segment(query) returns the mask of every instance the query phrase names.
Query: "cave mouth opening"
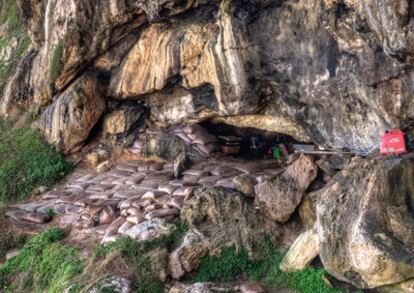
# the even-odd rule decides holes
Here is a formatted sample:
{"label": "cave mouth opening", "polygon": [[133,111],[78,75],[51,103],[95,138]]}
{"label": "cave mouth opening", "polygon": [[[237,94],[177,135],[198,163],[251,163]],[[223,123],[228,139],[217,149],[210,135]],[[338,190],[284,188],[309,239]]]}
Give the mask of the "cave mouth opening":
{"label": "cave mouth opening", "polygon": [[303,145],[304,143],[297,140],[289,135],[277,132],[251,127],[240,127],[236,125],[228,124],[221,122],[216,122],[212,120],[205,120],[197,124],[206,129],[211,134],[218,138],[221,152],[236,157],[246,159],[268,159],[272,158],[276,159],[286,157],[290,154],[294,153],[296,145]]}

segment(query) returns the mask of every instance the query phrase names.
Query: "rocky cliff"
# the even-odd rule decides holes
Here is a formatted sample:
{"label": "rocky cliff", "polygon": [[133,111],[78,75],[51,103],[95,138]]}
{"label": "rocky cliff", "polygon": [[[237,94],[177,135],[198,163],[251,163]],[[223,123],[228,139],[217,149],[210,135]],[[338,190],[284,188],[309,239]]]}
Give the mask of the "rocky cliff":
{"label": "rocky cliff", "polygon": [[[50,105],[75,89],[72,85],[81,77],[93,74],[95,84],[106,103],[133,101],[149,108],[154,119],[166,123],[198,121],[214,117],[240,116],[241,121],[255,115],[276,126],[272,130],[293,135],[299,140],[312,142],[329,147],[364,151],[376,146],[379,134],[389,127],[410,127],[414,112],[412,100],[414,36],[413,2],[404,0],[335,1],[331,0],[285,1],[258,0],[254,1],[168,1],[124,1],[118,0],[96,1],[17,0],[32,43],[30,48],[12,73],[1,100],[2,116],[11,116],[30,110],[52,122]],[[47,123],[40,126],[50,141],[58,144],[66,151],[72,151],[71,143],[65,141],[65,134],[58,143],[50,134],[65,131],[63,123]],[[99,120],[88,119],[87,133]],[[90,133],[81,135],[85,140]],[[102,116],[109,112],[103,109]]]}
{"label": "rocky cliff", "polygon": [[[185,224],[188,230],[179,245],[171,240],[157,244],[161,281],[174,286],[170,292],[214,292],[216,284],[206,283],[196,290],[177,283],[197,271],[205,257],[216,254],[224,246],[234,246],[246,254],[246,267],[252,268],[264,234],[270,234],[283,246],[288,246],[300,234],[281,264],[277,263],[277,274],[304,269],[318,257],[325,270],[336,279],[361,289],[379,288],[385,292],[413,292],[414,265],[413,260],[413,162],[400,158],[365,159],[348,156],[309,156],[283,153],[286,160],[248,160],[230,157],[219,151],[216,129],[220,125],[248,136],[251,131],[259,131],[327,148],[351,150],[354,154],[364,154],[378,146],[380,135],[388,128],[400,128],[407,132],[414,131],[414,1],[407,0],[129,0],[3,0],[0,4],[0,116],[15,121],[27,116],[32,126],[60,151],[68,155],[84,150],[94,171],[75,170],[64,184],[44,194],[34,202],[12,206],[5,214],[16,222],[43,224],[51,220],[48,210],[58,215],[60,224],[69,225],[86,235],[93,235],[105,244],[127,235],[142,242],[167,235],[174,225]],[[128,147],[128,157],[116,158],[114,145]]]}

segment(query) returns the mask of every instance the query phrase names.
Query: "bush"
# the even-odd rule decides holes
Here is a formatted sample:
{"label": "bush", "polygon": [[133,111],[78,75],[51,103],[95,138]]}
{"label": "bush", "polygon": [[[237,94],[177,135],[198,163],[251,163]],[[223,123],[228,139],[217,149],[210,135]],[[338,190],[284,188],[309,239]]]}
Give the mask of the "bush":
{"label": "bush", "polygon": [[54,148],[46,143],[38,133],[26,128],[14,128],[5,122],[0,122],[0,201],[7,203],[23,199],[29,195],[37,188],[41,186],[51,187],[71,169],[71,165],[65,161],[62,155],[57,152]]}

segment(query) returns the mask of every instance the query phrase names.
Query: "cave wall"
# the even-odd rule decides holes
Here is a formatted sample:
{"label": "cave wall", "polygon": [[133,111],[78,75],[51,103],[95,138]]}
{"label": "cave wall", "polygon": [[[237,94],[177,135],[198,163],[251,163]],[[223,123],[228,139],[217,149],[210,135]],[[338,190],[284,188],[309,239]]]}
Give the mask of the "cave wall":
{"label": "cave wall", "polygon": [[[93,1],[89,0],[17,0],[34,47],[21,64],[22,70],[16,70],[9,83],[1,101],[1,116],[9,116],[29,110],[39,113],[42,121],[51,120],[48,109],[53,102],[69,95],[77,79],[84,75],[93,75],[100,93],[106,100],[135,101],[147,105],[153,118],[166,124],[200,121],[208,118],[236,116],[251,118],[255,114],[263,120],[280,121],[278,132],[284,133],[283,125],[290,125],[284,132],[302,134],[295,139],[310,140],[327,147],[344,148],[365,151],[377,145],[379,135],[388,127],[410,127],[414,116],[413,90],[414,86],[413,54],[414,50],[414,1],[402,0],[284,0],[226,0],[222,1],[172,0],[142,0],[138,1],[118,0]],[[52,123],[43,123],[43,128],[61,127]],[[45,136],[59,131],[44,128]],[[97,119],[85,119],[92,124],[99,123]],[[64,140],[59,144],[66,152]],[[92,129],[93,124],[83,129]]]}

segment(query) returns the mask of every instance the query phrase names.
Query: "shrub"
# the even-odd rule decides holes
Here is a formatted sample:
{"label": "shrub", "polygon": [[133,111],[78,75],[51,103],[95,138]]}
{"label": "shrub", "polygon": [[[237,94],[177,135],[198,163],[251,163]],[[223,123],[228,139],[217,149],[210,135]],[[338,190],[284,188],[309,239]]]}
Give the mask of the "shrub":
{"label": "shrub", "polygon": [[71,168],[70,164],[65,161],[62,155],[57,152],[54,148],[46,143],[38,133],[26,128],[12,128],[9,123],[4,122],[0,122],[0,201],[6,203],[23,199],[40,186],[45,186],[49,188],[65,175]]}

